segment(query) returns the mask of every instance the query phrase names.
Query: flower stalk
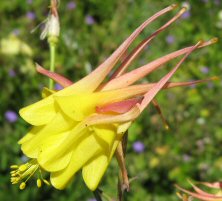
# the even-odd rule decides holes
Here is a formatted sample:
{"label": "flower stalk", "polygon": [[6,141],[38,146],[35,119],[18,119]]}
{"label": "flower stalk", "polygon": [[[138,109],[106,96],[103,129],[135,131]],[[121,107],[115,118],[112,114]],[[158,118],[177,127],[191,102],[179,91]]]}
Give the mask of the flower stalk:
{"label": "flower stalk", "polygon": [[102,199],[100,190],[98,188],[94,191],[93,192],[93,193],[95,197],[96,201],[104,201]]}
{"label": "flower stalk", "polygon": [[[57,0],[51,0],[50,9],[50,13],[46,21],[45,27],[42,33],[41,34],[40,39],[44,40],[46,36],[47,37],[50,51],[50,72],[55,72],[55,67],[56,51],[56,47],[58,43],[60,31],[59,15],[58,14],[57,8],[58,4]],[[49,79],[49,89],[53,89],[53,80],[51,79]]]}
{"label": "flower stalk", "polygon": [[[56,46],[57,46],[60,29],[59,23],[59,19],[57,9],[57,0],[51,0],[51,15],[49,19],[49,26],[48,41],[50,49],[50,70],[51,72],[55,72],[55,66],[56,50]],[[49,79],[49,89],[53,89],[53,80],[51,79]]]}
{"label": "flower stalk", "polygon": [[[50,70],[51,72],[55,72],[55,62],[56,52],[56,48],[57,42],[54,42],[53,39],[49,37],[49,41],[48,39],[49,43],[50,49]],[[52,79],[49,79],[49,89],[53,89],[53,84],[54,86],[53,82],[54,83]]]}

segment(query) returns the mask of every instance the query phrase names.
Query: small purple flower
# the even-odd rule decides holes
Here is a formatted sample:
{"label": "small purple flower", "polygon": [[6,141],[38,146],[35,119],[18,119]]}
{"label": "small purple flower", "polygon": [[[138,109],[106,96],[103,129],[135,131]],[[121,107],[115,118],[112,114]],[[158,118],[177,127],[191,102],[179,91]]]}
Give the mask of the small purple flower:
{"label": "small purple flower", "polygon": [[91,198],[86,201],[96,201],[96,199],[95,198]]}
{"label": "small purple flower", "polygon": [[28,5],[29,4],[32,4],[33,2],[33,0],[27,0]]}
{"label": "small purple flower", "polygon": [[133,143],[133,149],[136,153],[140,153],[144,152],[145,146],[141,141],[137,141]]}
{"label": "small purple flower", "polygon": [[17,121],[18,117],[17,113],[11,110],[9,110],[5,112],[5,118],[9,123],[13,123]]}
{"label": "small purple flower", "polygon": [[93,25],[95,22],[95,20],[92,16],[88,15],[87,15],[85,19],[86,24],[91,25]]}
{"label": "small purple flower", "polygon": [[166,42],[169,44],[173,44],[175,40],[175,37],[171,35],[168,35],[166,38]]}
{"label": "small purple flower", "polygon": [[58,90],[62,90],[63,88],[60,84],[56,83],[55,85],[55,89]]}
{"label": "small purple flower", "polygon": [[11,77],[15,77],[16,75],[16,73],[14,69],[10,69],[8,72],[8,75]]}
{"label": "small purple flower", "polygon": [[185,12],[181,17],[183,19],[188,19],[191,15],[191,14],[189,10]]}
{"label": "small purple flower", "polygon": [[76,7],[76,3],[73,1],[69,1],[71,2],[67,3],[67,9],[70,10],[74,10]]}
{"label": "small purple flower", "polygon": [[220,0],[214,0],[214,4],[216,5],[220,5],[221,1],[220,3]]}
{"label": "small purple flower", "polygon": [[36,17],[35,13],[34,12],[30,12],[30,11],[26,13],[26,17],[30,20],[34,20]]}
{"label": "small purple flower", "polygon": [[204,74],[208,74],[209,72],[209,68],[205,66],[201,68],[200,71]]}
{"label": "small purple flower", "polygon": [[16,36],[20,35],[20,30],[19,29],[15,29],[11,32]]}

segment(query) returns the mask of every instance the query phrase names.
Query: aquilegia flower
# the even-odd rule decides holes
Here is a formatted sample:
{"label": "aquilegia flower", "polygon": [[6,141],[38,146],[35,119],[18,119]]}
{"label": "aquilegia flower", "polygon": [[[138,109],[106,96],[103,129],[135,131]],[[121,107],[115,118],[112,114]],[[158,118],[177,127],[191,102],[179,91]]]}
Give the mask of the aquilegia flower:
{"label": "aquilegia flower", "polygon": [[189,184],[190,183],[194,190],[194,192],[189,191],[180,187],[181,186],[176,185],[176,186],[178,189],[179,190],[185,194],[178,193],[180,192],[177,193],[178,197],[185,201],[193,200],[193,198],[195,198],[199,200],[206,201],[222,201],[222,182],[216,182],[212,183],[206,182],[196,182],[197,184],[202,185],[211,189],[213,189],[217,191],[216,193],[210,193],[206,192],[201,189],[196,185],[192,182],[188,180]]}
{"label": "aquilegia flower", "polygon": [[[113,54],[91,73],[79,81],[74,83],[58,74],[46,70],[37,65],[37,71],[51,78],[64,87],[64,89],[57,91],[53,91],[46,88],[43,92],[43,99],[35,103],[20,110],[20,116],[34,127],[19,141],[22,150],[25,155],[31,159],[21,166],[13,165],[14,170],[11,173],[12,177],[11,180],[13,184],[20,183],[20,188],[24,189],[29,178],[39,171],[39,177],[36,185],[41,186],[42,182],[49,184],[47,180],[43,179],[42,171],[50,173],[50,181],[53,186],[58,189],[64,189],[73,178],[77,171],[82,170],[82,175],[85,182],[89,189],[95,190],[106,170],[114,153],[124,134],[132,123],[150,103],[158,92],[163,89],[179,86],[185,86],[196,83],[202,82],[207,80],[189,82],[171,83],[169,80],[188,56],[192,52],[197,49],[215,43],[216,39],[205,42],[200,41],[195,45],[179,50],[157,59],[143,66],[129,72],[125,72],[127,68],[135,58],[157,35],[181,16],[187,10],[183,8],[170,20],[142,42],[127,56],[126,55],[129,46],[144,29],[149,24],[160,16],[174,9],[176,5],[171,5],[157,13],[140,25],[120,46]],[[171,60],[182,55],[184,55],[178,63],[172,70],[156,83],[134,84],[139,80]],[[108,81],[107,77],[119,61],[123,61]]]}

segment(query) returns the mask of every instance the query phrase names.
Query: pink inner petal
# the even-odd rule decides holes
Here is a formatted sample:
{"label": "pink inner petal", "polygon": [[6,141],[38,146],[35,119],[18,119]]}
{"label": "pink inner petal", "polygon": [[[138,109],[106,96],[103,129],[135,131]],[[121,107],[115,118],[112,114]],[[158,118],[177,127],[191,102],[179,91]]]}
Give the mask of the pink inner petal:
{"label": "pink inner petal", "polygon": [[139,98],[134,98],[118,102],[112,103],[107,105],[101,106],[97,106],[96,108],[96,112],[99,113],[106,113],[110,112],[121,113],[119,114],[127,112],[138,103],[140,103],[142,101],[143,97],[137,97]]}

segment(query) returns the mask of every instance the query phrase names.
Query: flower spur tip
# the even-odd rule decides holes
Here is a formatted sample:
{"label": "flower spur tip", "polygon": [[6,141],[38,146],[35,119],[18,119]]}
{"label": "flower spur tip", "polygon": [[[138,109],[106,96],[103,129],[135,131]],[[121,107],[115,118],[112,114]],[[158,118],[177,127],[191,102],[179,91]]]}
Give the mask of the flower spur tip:
{"label": "flower spur tip", "polygon": [[213,81],[220,80],[220,77],[216,76],[212,76],[214,77],[209,78],[209,80]]}
{"label": "flower spur tip", "polygon": [[201,39],[196,43],[195,47],[196,46],[199,47],[205,43],[205,41]]}
{"label": "flower spur tip", "polygon": [[40,72],[44,70],[44,68],[37,63],[35,63],[37,73],[38,72]]}
{"label": "flower spur tip", "polygon": [[219,38],[215,37],[210,40],[211,44],[217,43],[219,40]]}
{"label": "flower spur tip", "polygon": [[172,4],[171,7],[172,9],[176,9],[179,5],[176,3]]}
{"label": "flower spur tip", "polygon": [[184,14],[188,9],[188,7],[182,7],[180,11],[179,12],[180,14]]}

